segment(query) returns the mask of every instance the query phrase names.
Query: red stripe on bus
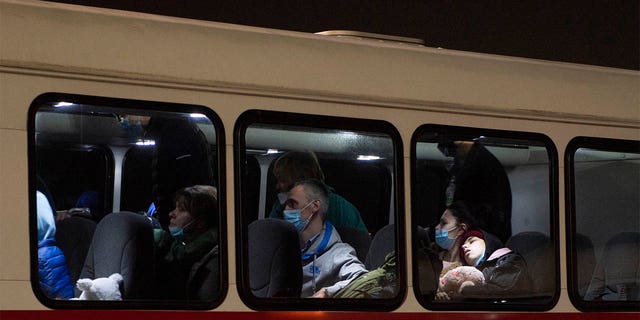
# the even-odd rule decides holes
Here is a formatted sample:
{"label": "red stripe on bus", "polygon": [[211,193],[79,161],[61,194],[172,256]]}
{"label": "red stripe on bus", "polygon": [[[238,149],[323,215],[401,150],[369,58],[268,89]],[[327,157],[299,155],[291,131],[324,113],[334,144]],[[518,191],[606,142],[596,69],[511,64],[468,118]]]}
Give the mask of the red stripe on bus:
{"label": "red stripe on bus", "polygon": [[204,319],[236,319],[240,320],[253,319],[279,320],[300,319],[315,319],[348,320],[362,319],[371,320],[383,320],[453,319],[471,320],[488,319],[494,320],[509,319],[527,320],[548,319],[559,319],[563,320],[580,319],[629,319],[638,320],[640,317],[639,313],[619,313],[609,312],[577,313],[529,312],[524,313],[508,312],[466,312],[462,313],[440,312],[396,312],[392,313],[378,312],[340,312],[318,311],[283,312],[222,312],[182,311],[144,311],[122,310],[63,310],[25,311],[21,310],[9,311],[0,311],[0,320],[20,320],[49,319],[53,320],[88,319],[94,320],[107,319],[157,320],[164,319],[178,320],[183,319],[195,320]]}

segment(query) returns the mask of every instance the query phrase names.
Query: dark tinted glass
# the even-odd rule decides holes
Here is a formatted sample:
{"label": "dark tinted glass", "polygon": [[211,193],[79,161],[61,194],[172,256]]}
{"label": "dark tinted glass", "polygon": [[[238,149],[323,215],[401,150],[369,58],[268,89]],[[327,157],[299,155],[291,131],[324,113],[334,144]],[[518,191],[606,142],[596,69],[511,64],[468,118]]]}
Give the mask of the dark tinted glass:
{"label": "dark tinted glass", "polygon": [[640,286],[640,142],[633,141],[587,138],[580,137],[572,140],[567,149],[567,188],[568,228],[570,237],[568,254],[569,268],[570,297],[578,308],[586,310],[639,310]]}

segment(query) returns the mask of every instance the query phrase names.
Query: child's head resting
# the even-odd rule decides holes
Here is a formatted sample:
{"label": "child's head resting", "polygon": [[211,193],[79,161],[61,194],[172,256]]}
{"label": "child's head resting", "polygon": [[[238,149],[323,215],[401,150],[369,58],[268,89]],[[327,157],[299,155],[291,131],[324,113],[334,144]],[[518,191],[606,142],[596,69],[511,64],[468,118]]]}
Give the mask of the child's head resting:
{"label": "child's head resting", "polygon": [[461,242],[459,250],[460,257],[462,261],[464,261],[466,265],[473,266],[477,266],[487,258],[489,258],[485,255],[486,251],[486,246],[485,237],[482,231],[478,230],[469,230],[461,236]]}

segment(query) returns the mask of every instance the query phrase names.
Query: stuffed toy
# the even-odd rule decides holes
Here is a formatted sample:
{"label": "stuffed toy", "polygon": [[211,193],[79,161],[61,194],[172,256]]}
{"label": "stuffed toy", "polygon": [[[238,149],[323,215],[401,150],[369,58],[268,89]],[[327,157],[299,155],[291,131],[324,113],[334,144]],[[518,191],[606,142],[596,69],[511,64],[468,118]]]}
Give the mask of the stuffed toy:
{"label": "stuffed toy", "polygon": [[483,285],[485,281],[483,273],[474,267],[470,266],[460,266],[445,273],[440,279],[439,287],[438,291],[446,293],[451,298],[458,296],[460,296],[463,289],[468,286]]}
{"label": "stuffed toy", "polygon": [[77,280],[76,287],[82,292],[79,298],[74,298],[71,300],[122,300],[120,289],[120,285],[123,281],[123,277],[118,273],[115,273],[106,278],[99,278],[92,280],[87,278]]}

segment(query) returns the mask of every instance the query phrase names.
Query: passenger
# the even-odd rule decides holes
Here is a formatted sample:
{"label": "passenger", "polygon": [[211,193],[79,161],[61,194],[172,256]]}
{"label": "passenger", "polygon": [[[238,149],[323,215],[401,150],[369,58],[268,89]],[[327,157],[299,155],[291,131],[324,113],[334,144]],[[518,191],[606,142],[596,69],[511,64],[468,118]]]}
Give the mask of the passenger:
{"label": "passenger", "polygon": [[324,218],[328,208],[328,191],[326,187],[321,181],[312,179],[295,182],[288,194],[288,198],[285,202],[284,218],[295,226],[300,237],[303,272],[303,280],[301,297],[327,298],[332,296],[362,274],[367,272],[363,264],[358,259],[354,248],[347,244],[342,242],[338,233],[331,223]]}
{"label": "passenger", "polygon": [[217,225],[218,218],[217,209],[218,205],[217,194],[217,189],[211,186],[197,185],[179,190],[175,197],[175,209],[169,213],[169,232],[159,229],[154,229],[154,238],[156,245],[156,264],[160,299],[198,299],[207,300],[213,298],[219,290],[219,280],[218,230]]}
{"label": "passenger", "polygon": [[[462,244],[459,249],[459,253],[466,266],[473,266],[482,271],[485,279],[484,284],[464,287],[461,292],[461,296],[467,298],[489,298],[493,297],[508,298],[526,297],[531,294],[531,281],[524,258],[519,254],[503,246],[494,236],[479,230],[470,230],[461,236]],[[448,300],[453,298],[444,292],[439,292],[436,296],[436,300]]]}
{"label": "passenger", "polygon": [[86,218],[93,220],[97,223],[105,216],[104,203],[104,198],[101,193],[94,191],[84,191],[78,198],[73,208],[66,210],[59,210],[56,214],[56,221],[59,222],[69,217],[76,216]]}
{"label": "passenger", "polygon": [[[274,164],[273,172],[277,180],[276,188],[279,193],[278,200],[273,206],[269,216],[272,218],[283,218],[284,201],[286,200],[287,193],[292,187],[294,182],[305,179],[314,179],[324,182],[324,175],[315,154],[310,151],[290,151],[279,157]],[[326,219],[334,225],[338,227],[351,227],[362,231],[368,233],[367,228],[362,219],[356,207],[341,196],[335,193],[333,188],[327,186],[329,200],[328,204],[329,208],[326,214]]]}
{"label": "passenger", "polygon": [[213,156],[210,146],[204,134],[195,123],[187,119],[152,117],[147,127],[147,135],[156,142],[152,161],[153,201],[157,211],[156,217],[164,229],[169,223],[169,213],[174,209],[173,196],[179,189],[195,185],[214,185]]}
{"label": "passenger", "polygon": [[104,203],[104,199],[103,195],[99,192],[95,191],[84,191],[77,200],[74,207],[77,208],[88,208],[89,212],[91,216],[94,221],[98,222],[104,217],[105,213]]}
{"label": "passenger", "polygon": [[448,185],[446,189],[446,201],[448,205],[456,201],[464,201],[471,210],[486,222],[486,230],[497,236],[504,243],[511,235],[511,216],[512,198],[510,184],[505,169],[496,157],[479,142],[465,141],[440,143],[439,147],[445,156],[453,157],[454,161],[447,166],[450,176]]}
{"label": "passenger", "polygon": [[39,284],[44,294],[51,299],[68,299],[73,297],[74,293],[74,289],[70,279],[65,257],[62,251],[56,246],[55,237],[56,228],[53,210],[46,196],[38,190],[36,195],[37,207],[38,254],[38,266]]}
{"label": "passenger", "polygon": [[443,271],[447,270],[451,268],[450,264],[460,265],[464,262],[459,252],[460,246],[464,241],[459,237],[469,230],[476,228],[478,224],[476,219],[471,213],[469,209],[464,202],[459,201],[451,204],[442,215],[439,223],[435,228],[435,241],[438,247],[437,250],[439,259],[443,261]]}

